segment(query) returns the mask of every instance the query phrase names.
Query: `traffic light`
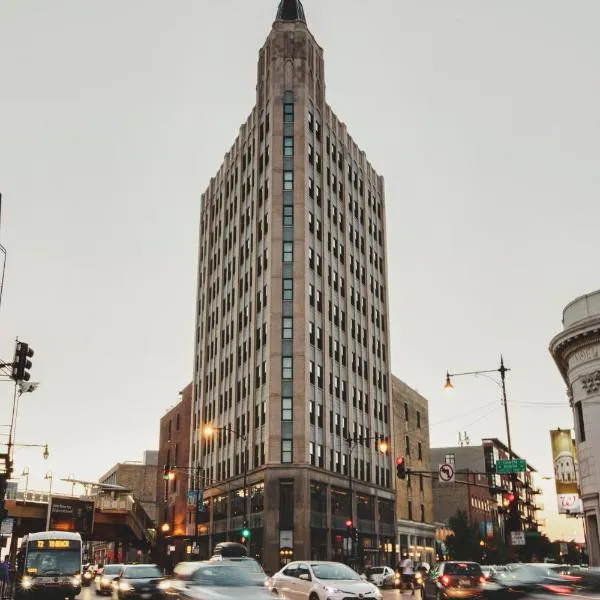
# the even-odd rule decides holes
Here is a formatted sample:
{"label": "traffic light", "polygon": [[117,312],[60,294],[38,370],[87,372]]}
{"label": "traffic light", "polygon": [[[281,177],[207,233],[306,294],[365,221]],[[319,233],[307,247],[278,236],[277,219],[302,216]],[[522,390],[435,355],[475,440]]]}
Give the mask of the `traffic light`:
{"label": "traffic light", "polygon": [[165,465],[163,475],[163,479],[166,481],[171,481],[175,478],[175,474],[170,465]]}
{"label": "traffic light", "polygon": [[23,342],[16,342],[14,360],[12,366],[11,378],[15,381],[29,381],[30,377],[29,369],[31,369],[32,365],[31,361],[28,359],[34,356],[34,352],[32,348],[30,348],[28,344]]}
{"label": "traffic light", "polygon": [[347,533],[347,537],[352,537],[352,535],[353,523],[351,519],[347,519],[345,525],[346,523]]}
{"label": "traffic light", "polygon": [[250,538],[251,534],[251,531],[248,525],[248,521],[244,519],[243,526],[243,527],[240,533],[243,542]]}
{"label": "traffic light", "polygon": [[513,504],[515,500],[515,496],[513,492],[508,492],[506,495],[506,502],[509,506]]}
{"label": "traffic light", "polygon": [[406,469],[406,465],[403,457],[398,457],[396,460],[397,478],[402,479],[406,479],[407,472]]}

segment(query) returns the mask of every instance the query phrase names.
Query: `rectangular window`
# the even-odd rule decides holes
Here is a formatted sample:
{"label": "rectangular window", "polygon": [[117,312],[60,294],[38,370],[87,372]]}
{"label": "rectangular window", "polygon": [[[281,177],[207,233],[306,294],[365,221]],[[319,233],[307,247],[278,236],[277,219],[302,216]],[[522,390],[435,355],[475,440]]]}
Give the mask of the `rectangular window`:
{"label": "rectangular window", "polygon": [[575,403],[575,409],[577,420],[579,439],[580,442],[585,442],[586,440],[585,424],[584,421],[582,405],[581,401]]}
{"label": "rectangular window", "polygon": [[417,428],[421,429],[421,415],[419,411],[417,411],[416,416],[417,424]]}
{"label": "rectangular window", "polygon": [[284,156],[290,156],[290,157],[294,155],[294,140],[293,136],[285,136],[284,139],[284,145],[283,143],[284,151]]}
{"label": "rectangular window", "polygon": [[455,464],[455,454],[446,454],[445,457],[444,462],[447,464]]}
{"label": "rectangular window", "polygon": [[293,413],[292,398],[288,397],[284,397],[282,400],[282,421],[293,421]]}
{"label": "rectangular window", "polygon": [[423,460],[422,442],[418,442],[418,460]]}
{"label": "rectangular window", "polygon": [[294,222],[294,207],[290,205],[284,205],[283,208],[283,226],[293,226]]}
{"label": "rectangular window", "polygon": [[289,380],[293,379],[293,361],[292,357],[282,357],[282,379]]}
{"label": "rectangular window", "polygon": [[284,317],[282,320],[282,339],[293,339],[293,318],[289,317]]}
{"label": "rectangular window", "polygon": [[281,464],[288,463],[292,463],[293,459],[293,445],[292,440],[281,440]]}
{"label": "rectangular window", "polygon": [[293,300],[293,279],[289,278],[284,278],[283,281],[283,300]]}
{"label": "rectangular window", "polygon": [[285,263],[289,263],[293,262],[293,242],[284,242],[283,245],[283,262]]}
{"label": "rectangular window", "polygon": [[290,191],[294,189],[294,172],[291,170],[287,170],[283,172],[283,187],[284,191]]}
{"label": "rectangular window", "polygon": [[294,121],[294,104],[292,103],[284,103],[284,111],[283,109],[284,117],[284,122],[289,123],[293,123]]}
{"label": "rectangular window", "polygon": [[294,519],[294,492],[293,481],[287,480],[279,480],[279,525],[281,529],[290,529],[293,527]]}

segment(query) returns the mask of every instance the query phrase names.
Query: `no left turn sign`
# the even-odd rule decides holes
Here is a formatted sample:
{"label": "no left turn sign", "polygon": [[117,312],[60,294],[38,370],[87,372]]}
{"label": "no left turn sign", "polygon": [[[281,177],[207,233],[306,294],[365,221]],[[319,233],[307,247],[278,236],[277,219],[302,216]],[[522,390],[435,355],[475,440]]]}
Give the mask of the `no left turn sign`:
{"label": "no left turn sign", "polygon": [[438,464],[438,471],[439,481],[443,483],[449,483],[455,481],[455,468],[453,464],[448,463]]}

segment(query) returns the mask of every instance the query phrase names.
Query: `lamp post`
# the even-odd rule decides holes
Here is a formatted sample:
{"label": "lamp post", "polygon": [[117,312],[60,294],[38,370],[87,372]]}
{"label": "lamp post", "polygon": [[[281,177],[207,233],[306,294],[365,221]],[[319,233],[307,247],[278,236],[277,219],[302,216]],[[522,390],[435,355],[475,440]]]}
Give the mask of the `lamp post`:
{"label": "lamp post", "polygon": [[348,481],[350,509],[350,523],[349,528],[353,529],[353,535],[354,539],[350,542],[351,552],[351,556],[355,556],[355,550],[358,550],[357,545],[356,524],[353,498],[354,494],[353,491],[352,454],[354,450],[359,444],[363,444],[371,440],[375,440],[378,445],[378,451],[386,455],[389,446],[386,438],[382,435],[367,436],[369,437],[362,436],[348,437],[344,438],[348,446]]}
{"label": "lamp post", "polygon": [[22,476],[25,477],[25,488],[23,500],[25,505],[27,502],[27,497],[29,481],[29,476],[30,474],[29,467],[24,467],[22,471]]}
{"label": "lamp post", "polygon": [[[500,365],[497,369],[455,373],[446,372],[445,390],[450,390],[454,389],[452,378],[466,375],[477,376],[485,376],[501,388],[502,394],[502,402],[504,409],[507,443],[509,458],[513,459],[514,455],[512,450],[512,446],[510,428],[506,388],[506,374],[510,369],[505,367],[502,354],[500,360]],[[513,501],[508,508],[508,517],[505,522],[507,531],[505,533],[508,542],[510,540],[510,531],[520,531],[521,527],[519,507],[519,498],[516,487],[516,474],[512,473],[510,477],[513,497]],[[493,373],[500,373],[500,382],[489,375]]]}
{"label": "lamp post", "polygon": [[203,489],[200,464],[195,468],[183,467],[179,467],[175,465],[165,465],[163,478],[167,484],[175,478],[175,471],[181,471],[192,474],[191,481],[195,497],[195,516],[194,520],[195,532],[193,538],[193,540],[199,550],[198,517],[203,497],[200,493],[201,487]]}
{"label": "lamp post", "polygon": [[244,443],[243,460],[243,479],[244,501],[244,520],[242,533],[243,537],[247,539],[250,553],[251,536],[251,532],[249,520],[248,491],[247,477],[248,473],[248,436],[235,430],[228,425],[223,427],[216,427],[211,424],[206,424],[203,429],[203,434],[205,438],[212,438],[218,431],[232,433],[236,439],[240,439]]}
{"label": "lamp post", "polygon": [[52,472],[47,472],[44,478],[44,479],[49,481],[49,496],[51,496],[52,492],[53,478],[53,476]]}

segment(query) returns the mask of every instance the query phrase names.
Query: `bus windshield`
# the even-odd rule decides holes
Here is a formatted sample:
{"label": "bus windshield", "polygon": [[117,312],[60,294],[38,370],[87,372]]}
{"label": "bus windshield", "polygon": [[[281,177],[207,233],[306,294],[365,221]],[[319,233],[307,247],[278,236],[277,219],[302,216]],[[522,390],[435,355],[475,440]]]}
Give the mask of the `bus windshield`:
{"label": "bus windshield", "polygon": [[27,574],[40,576],[47,575],[73,575],[79,573],[81,569],[81,551],[78,549],[71,549],[63,550],[58,552],[54,550],[34,549],[29,548],[27,555],[25,570]]}

